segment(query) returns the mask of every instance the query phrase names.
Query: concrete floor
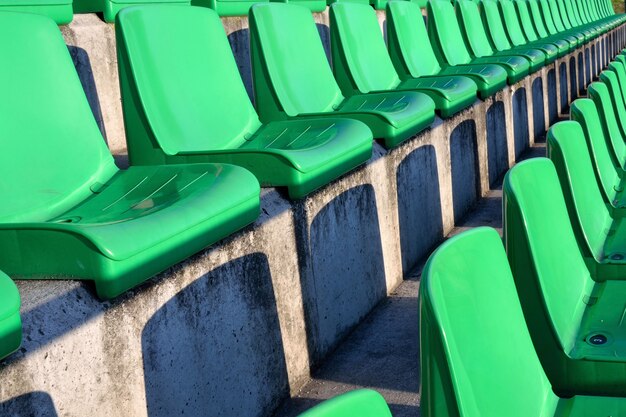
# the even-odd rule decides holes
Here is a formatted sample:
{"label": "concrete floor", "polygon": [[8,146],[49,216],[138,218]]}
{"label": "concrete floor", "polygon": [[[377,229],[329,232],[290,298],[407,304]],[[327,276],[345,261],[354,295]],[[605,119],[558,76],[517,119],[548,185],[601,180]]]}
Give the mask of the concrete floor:
{"label": "concrete floor", "polygon": [[[404,282],[399,285],[392,295],[380,303],[346,340],[329,357],[322,366],[313,373],[311,381],[295,396],[285,401],[275,413],[273,417],[294,417],[324,400],[354,389],[369,388],[379,391],[386,399],[394,417],[413,417],[420,416],[419,399],[419,360],[418,295],[422,264]],[[447,237],[448,238],[469,229],[480,226],[490,226],[502,233],[502,215],[501,211],[502,199],[501,178],[493,188],[460,223]],[[545,155],[545,142],[539,142],[525,152],[521,160]]]}

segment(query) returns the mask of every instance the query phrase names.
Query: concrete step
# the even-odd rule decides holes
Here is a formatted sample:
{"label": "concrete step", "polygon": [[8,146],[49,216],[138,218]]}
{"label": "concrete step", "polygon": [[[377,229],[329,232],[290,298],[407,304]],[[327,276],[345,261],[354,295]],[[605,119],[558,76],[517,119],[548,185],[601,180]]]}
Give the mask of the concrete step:
{"label": "concrete step", "polygon": [[[420,415],[419,380],[420,376],[418,302],[421,273],[424,263],[420,263],[396,289],[389,297],[380,303],[312,375],[311,380],[294,396],[284,401],[273,417],[294,417],[325,400],[355,389],[368,388],[376,390],[384,396],[394,417],[414,417]],[[502,178],[500,178],[491,191],[481,199],[473,210],[447,235],[446,239],[470,229],[483,226],[494,227],[502,235]],[[519,160],[545,156],[545,142],[537,142],[524,153]]]}

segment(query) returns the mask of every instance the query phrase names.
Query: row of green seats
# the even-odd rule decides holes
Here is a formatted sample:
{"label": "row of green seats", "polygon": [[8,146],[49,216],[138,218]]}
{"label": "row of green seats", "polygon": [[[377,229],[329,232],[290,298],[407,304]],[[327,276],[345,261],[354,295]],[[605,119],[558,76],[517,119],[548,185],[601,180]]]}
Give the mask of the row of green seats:
{"label": "row of green seats", "polygon": [[[87,13],[102,13],[106,22],[113,22],[117,13],[124,8],[136,5],[159,4],[174,4],[179,5],[208,7],[214,10],[221,16],[240,16],[247,15],[251,6],[258,3],[268,3],[272,1],[289,2],[304,6],[315,12],[325,11],[326,6],[338,2],[347,2],[372,6],[378,10],[385,10],[389,0],[33,0],[26,3],[20,0],[5,0],[0,5],[0,11],[14,11],[38,13],[49,16],[59,24],[67,24],[71,22],[74,14]],[[555,18],[553,23],[552,18],[548,17],[550,26],[554,31],[568,29],[611,15],[612,9],[607,0],[601,0],[588,6],[584,0],[561,0],[557,3],[546,3],[547,13],[561,13],[561,17]],[[419,7],[426,7],[427,0],[409,0]],[[509,33],[510,40],[514,45],[519,46],[512,38],[517,35]],[[508,11],[502,16],[506,20],[511,19],[511,15],[507,16]],[[496,40],[495,46],[506,44]],[[527,0],[512,0],[510,3],[520,1],[524,2]],[[525,43],[519,36],[518,42]],[[494,30],[498,32],[497,26]],[[534,28],[529,31],[534,32]]]}
{"label": "row of green seats", "polygon": [[[73,19],[73,14],[96,13],[102,13],[105,22],[114,22],[115,17],[120,10],[129,6],[153,4],[170,4],[213,8],[220,16],[246,16],[251,6],[258,3],[268,3],[272,1],[289,2],[304,6],[315,12],[323,12],[327,6],[335,2],[344,0],[33,0],[26,2],[19,0],[3,0],[0,4],[0,11],[15,11],[42,14],[52,18],[57,24],[62,25],[70,23]],[[376,10],[384,10],[388,0],[346,0],[351,2],[373,6]],[[410,0],[421,6],[425,8],[425,0]]]}
{"label": "row of green seats", "polygon": [[623,330],[626,283],[626,234],[622,227],[623,209],[619,201],[624,160],[620,160],[617,152],[624,149],[626,136],[620,131],[618,113],[626,111],[626,106],[621,91],[626,81],[623,64],[618,59],[600,77],[601,81],[588,86],[589,98],[576,100],[571,107],[571,121],[557,123],[548,132],[548,159],[542,158],[525,162],[512,169],[504,181],[504,224],[507,252],[530,332],[544,368],[556,392],[562,395],[580,394],[626,396],[626,337]]}
{"label": "row of green seats", "polygon": [[[494,73],[496,66],[505,69],[509,83],[515,83],[530,73],[534,72],[610,29],[624,22],[624,16],[597,14],[585,15],[586,4],[575,4],[577,0],[455,0],[455,7],[447,0],[431,0],[428,4],[428,30],[437,58],[441,64],[459,67],[470,65],[481,70],[488,69]],[[495,84],[492,77],[478,83],[479,87]],[[495,86],[489,92],[499,89]]]}
{"label": "row of green seats", "polygon": [[[475,102],[477,90],[483,98],[505,86],[506,74],[500,65],[461,65],[444,67],[431,48],[419,7],[415,3],[393,1],[387,5],[389,46],[388,52],[374,12],[370,6],[353,3],[336,3],[331,6],[331,31],[334,68],[330,68],[310,10],[295,5],[274,3],[254,5],[250,12],[251,50],[258,116],[247,98],[217,16],[210,11],[198,8],[149,7],[129,9],[120,14],[117,25],[120,74],[130,160],[133,165],[193,162],[231,162],[253,171],[263,185],[287,185],[293,197],[301,196],[320,184],[303,186],[309,176],[323,183],[337,174],[320,175],[326,152],[303,155],[301,146],[310,146],[316,132],[326,132],[325,146],[338,148],[337,136],[352,136],[352,144],[343,143],[344,156],[351,154],[353,162],[364,161],[366,139],[348,131],[327,131],[326,126],[342,127],[335,119],[344,118],[362,122],[390,149],[430,125],[436,109],[442,117],[448,117]],[[225,114],[229,106],[215,104],[215,96],[232,98],[231,106],[242,110],[237,118]],[[452,25],[458,29],[450,3],[434,0],[431,4],[444,15],[452,10]],[[520,55],[493,62],[526,62]],[[179,44],[207,51],[203,54],[190,53]],[[225,118],[232,120],[228,126],[218,122]],[[316,161],[303,162],[302,157],[315,157]],[[204,137],[220,137],[209,143]],[[520,72],[510,81],[517,81]]]}
{"label": "row of green seats", "polygon": [[626,286],[626,234],[622,225],[626,212],[623,197],[626,156],[626,55],[620,55],[588,90],[589,98],[576,100],[571,107],[571,121],[557,123],[548,132],[548,158],[537,158],[518,164],[506,175],[503,187],[504,247],[496,231],[488,228],[478,228],[452,238],[435,251],[425,267],[420,288],[421,414],[427,416],[617,416],[626,414],[626,343],[624,313]]}
{"label": "row of green seats", "polygon": [[[300,198],[370,159],[372,153],[373,135],[367,125],[357,120],[346,118],[338,111],[323,118],[321,113],[285,120],[259,118],[246,92],[221,21],[215,12],[205,8],[165,6],[127,8],[119,14],[117,23],[118,59],[123,108],[130,164],[134,166],[162,164],[210,163],[231,163],[245,168],[253,173],[263,186],[287,186],[291,198]],[[307,105],[323,90],[304,92],[311,97],[302,97],[300,103]],[[278,7],[296,8],[308,17],[312,14],[304,7],[274,4]],[[404,102],[393,97],[398,108]],[[306,44],[302,43],[300,50],[307,50]]]}
{"label": "row of green seats", "polygon": [[[444,66],[429,42],[418,5],[410,2],[390,2],[387,7],[390,39],[388,54],[373,11],[369,6],[339,2],[331,7],[334,73],[327,60],[310,10],[296,5],[276,3],[254,5],[250,13],[251,47],[258,115],[247,96],[221,23],[215,11],[203,8],[156,5],[128,8],[118,15],[117,30],[120,78],[131,168],[123,172],[117,169],[96,126],[60,33],[51,20],[31,14],[1,13],[1,33],[14,41],[1,49],[10,64],[5,66],[5,99],[0,111],[8,146],[3,162],[12,179],[1,188],[7,202],[0,211],[0,267],[15,278],[69,277],[93,280],[101,298],[112,298],[253,221],[259,212],[259,180],[263,186],[286,186],[292,198],[300,198],[370,159],[373,137],[392,148],[430,125],[436,108],[444,118],[473,103],[477,89],[483,97],[504,85],[505,71],[492,64]],[[451,3],[435,0],[429,2],[435,44],[440,44],[444,33],[461,33]],[[479,11],[460,0],[456,7],[461,19],[464,6],[476,18]],[[485,79],[500,74],[498,83],[482,83]],[[13,155],[27,155],[32,165]],[[32,175],[33,168],[47,175]],[[428,65],[419,66],[418,58]]]}
{"label": "row of green seats", "polygon": [[[541,270],[545,293],[521,293],[519,285],[532,286],[531,277],[521,276],[509,254],[510,266],[500,237],[494,229],[482,227],[465,232],[448,240],[436,250],[427,263],[422,276],[419,299],[420,311],[421,415],[428,417],[480,416],[537,417],[605,417],[626,415],[626,374],[615,369],[610,374],[616,382],[613,391],[622,391],[614,397],[595,386],[596,379],[610,378],[589,368],[588,373],[572,375],[565,371],[561,378],[584,378],[578,385],[582,388],[563,392],[551,373],[560,363],[551,364],[537,343],[551,344],[560,349],[571,349],[570,345],[562,346],[552,335],[556,329],[564,330],[569,341],[579,347],[577,362],[586,363],[593,360],[592,350],[598,348],[601,336],[593,326],[580,329],[578,320],[586,306],[592,304],[575,283],[582,262],[575,262],[575,243],[558,233],[552,226],[567,223],[567,219],[547,213],[555,206],[526,200],[539,215],[535,219],[542,224],[534,224],[530,263]],[[538,159],[521,163],[510,171],[506,184],[516,192],[523,189],[524,197],[528,197],[547,180],[551,182],[554,169],[549,160]],[[540,317],[544,305],[537,306],[537,310],[530,310],[525,295],[537,299],[543,296],[550,307],[556,307],[554,316]],[[542,322],[546,332],[539,334],[531,321],[533,317]],[[602,359],[607,366],[620,366],[619,362],[607,355]],[[611,346],[619,346],[619,340],[610,340]],[[593,335],[588,337],[583,331],[592,329]]]}

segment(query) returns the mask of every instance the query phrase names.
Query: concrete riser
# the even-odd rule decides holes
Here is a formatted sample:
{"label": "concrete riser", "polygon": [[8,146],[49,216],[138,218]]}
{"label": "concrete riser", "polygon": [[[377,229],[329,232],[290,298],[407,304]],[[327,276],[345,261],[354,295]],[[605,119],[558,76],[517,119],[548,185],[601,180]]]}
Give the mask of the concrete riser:
{"label": "concrete riser", "polygon": [[[284,398],[307,382],[311,370],[402,280],[404,275],[431,251],[528,146],[534,142],[609,61],[626,43],[623,27],[571,55],[445,121],[439,120],[429,129],[390,152],[376,144],[372,161],[301,201],[289,202],[280,190],[266,189],[262,195],[262,215],[253,225],[171,269],[113,302],[99,302],[89,285],[73,281],[19,281],[23,302],[24,342],[21,350],[0,364],[0,415],[56,416],[212,416],[268,416]],[[79,16],[75,23],[62,30],[73,52],[93,108],[113,152],[124,162],[123,126],[117,86],[113,29],[91,16]],[[247,19],[223,19],[248,86],[250,82],[247,55]],[[327,25],[327,13],[315,15],[318,21]]]}

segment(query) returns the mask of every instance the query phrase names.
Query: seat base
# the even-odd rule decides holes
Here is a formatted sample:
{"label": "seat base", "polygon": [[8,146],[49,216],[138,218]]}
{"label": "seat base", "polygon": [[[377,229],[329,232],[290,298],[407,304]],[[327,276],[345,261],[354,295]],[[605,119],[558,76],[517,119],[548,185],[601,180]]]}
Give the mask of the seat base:
{"label": "seat base", "polygon": [[485,99],[493,95],[498,91],[505,87],[507,83],[507,73],[501,66],[488,64],[478,65],[466,64],[468,65],[447,66],[440,71],[439,75],[460,75],[469,77],[477,84],[479,97]]}
{"label": "seat base", "polygon": [[416,90],[429,96],[435,103],[436,109],[441,117],[445,118],[449,117],[470,106],[476,101],[477,95],[477,86],[469,77],[459,76],[426,76],[422,77],[405,79],[395,90]]}
{"label": "seat base", "polygon": [[0,268],[15,278],[32,279],[67,278],[93,280],[100,298],[112,298],[133,287],[255,220],[259,212],[259,186],[252,174],[238,167],[226,165],[196,164],[162,167],[132,167],[126,171],[121,171],[81,204],[57,217],[46,222],[34,223],[8,223],[0,226]]}

